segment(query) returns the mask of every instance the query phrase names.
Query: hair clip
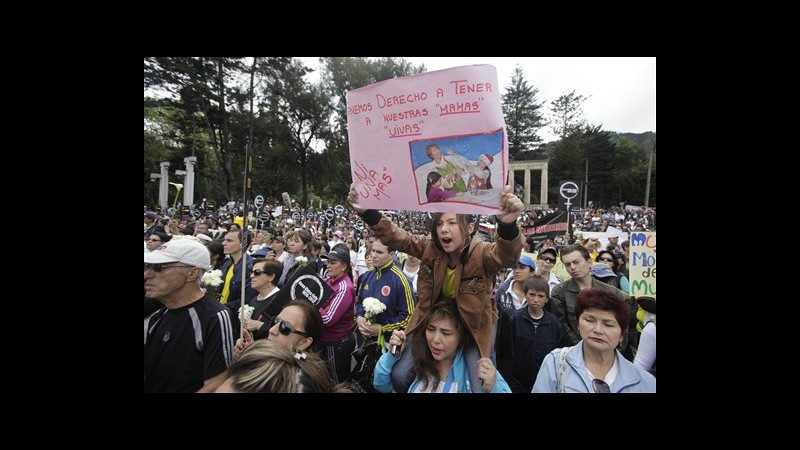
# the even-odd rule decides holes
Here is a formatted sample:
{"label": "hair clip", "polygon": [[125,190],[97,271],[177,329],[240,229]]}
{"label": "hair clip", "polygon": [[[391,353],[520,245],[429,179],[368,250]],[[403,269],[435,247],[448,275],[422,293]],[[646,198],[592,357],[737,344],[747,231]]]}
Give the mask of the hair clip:
{"label": "hair clip", "polygon": [[295,358],[296,359],[305,361],[307,358],[306,352],[296,351],[294,356]]}

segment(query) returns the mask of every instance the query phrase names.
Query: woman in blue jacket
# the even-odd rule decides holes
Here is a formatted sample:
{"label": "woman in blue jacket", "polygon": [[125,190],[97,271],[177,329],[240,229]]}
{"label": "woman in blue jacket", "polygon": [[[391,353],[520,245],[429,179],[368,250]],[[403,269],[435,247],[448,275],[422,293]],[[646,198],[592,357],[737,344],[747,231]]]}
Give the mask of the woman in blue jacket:
{"label": "woman in blue jacket", "polygon": [[578,294],[574,310],[581,339],[575,346],[556,349],[549,353],[543,361],[532,390],[533,393],[656,393],[656,379],[649,373],[635,366],[617,350],[628,328],[630,309],[626,302],[614,292],[598,288],[583,290]]}
{"label": "woman in blue jacket", "polygon": [[[420,332],[415,333],[412,340],[413,371],[416,377],[409,388],[408,393],[466,393],[477,391],[496,393],[511,393],[509,386],[487,357],[479,359],[476,367],[468,367],[464,354],[466,344],[471,342],[466,327],[462,322],[455,302],[447,299],[441,299],[433,305],[430,312],[421,325]],[[397,357],[390,353],[383,354],[375,367],[373,386],[380,392],[392,392],[391,375],[392,367],[399,361],[400,350],[406,339],[405,331],[393,331],[389,343],[390,347],[397,346]],[[481,389],[471,385],[470,378],[481,384]],[[473,343],[471,350],[477,351]]]}

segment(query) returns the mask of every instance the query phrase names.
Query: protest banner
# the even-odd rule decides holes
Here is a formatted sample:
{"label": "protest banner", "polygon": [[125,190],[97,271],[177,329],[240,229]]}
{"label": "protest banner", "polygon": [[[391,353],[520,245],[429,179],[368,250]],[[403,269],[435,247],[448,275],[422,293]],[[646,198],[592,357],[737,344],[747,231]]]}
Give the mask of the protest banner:
{"label": "protest banner", "polygon": [[508,146],[495,67],[488,65],[472,65],[387,80],[350,91],[346,94],[351,171],[361,207],[380,209],[492,214],[500,211],[500,194],[507,178],[508,162]]}
{"label": "protest banner", "polygon": [[628,263],[630,278],[630,294],[635,297],[644,296],[656,297],[656,232],[632,232],[630,243],[630,257]]}

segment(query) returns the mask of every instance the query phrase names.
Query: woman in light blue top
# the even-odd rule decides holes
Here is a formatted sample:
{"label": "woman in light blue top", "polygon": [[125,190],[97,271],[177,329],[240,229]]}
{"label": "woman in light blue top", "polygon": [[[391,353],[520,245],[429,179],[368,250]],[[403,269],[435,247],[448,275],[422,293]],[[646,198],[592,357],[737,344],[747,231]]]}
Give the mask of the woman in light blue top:
{"label": "woman in light blue top", "polygon": [[[471,343],[467,330],[460,319],[456,302],[448,299],[441,299],[435,303],[419,329],[411,335],[414,379],[407,392],[414,393],[466,393],[473,392],[510,393],[510,388],[492,363],[490,358],[480,358],[477,362],[477,367],[470,367],[465,356],[465,352],[478,352],[474,343],[465,350],[465,344]],[[396,356],[389,352],[381,356],[375,368],[373,386],[380,392],[392,392],[391,375],[392,368],[399,359],[400,351],[406,339],[405,331],[394,331],[389,341],[389,347],[397,346]],[[480,386],[471,385],[470,379],[475,380],[473,384],[481,383]]]}
{"label": "woman in light blue top", "polygon": [[532,390],[535,393],[656,393],[656,379],[649,373],[635,366],[623,356],[617,349],[627,331],[630,314],[630,309],[626,302],[613,292],[597,288],[592,288],[579,292],[574,310],[581,339],[575,346],[554,350],[545,357]]}

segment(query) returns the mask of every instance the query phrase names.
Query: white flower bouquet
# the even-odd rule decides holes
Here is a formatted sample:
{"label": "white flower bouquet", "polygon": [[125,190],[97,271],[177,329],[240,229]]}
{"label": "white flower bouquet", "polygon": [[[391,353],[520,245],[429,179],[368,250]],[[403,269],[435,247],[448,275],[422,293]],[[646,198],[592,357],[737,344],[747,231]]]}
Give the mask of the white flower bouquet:
{"label": "white flower bouquet", "polygon": [[217,300],[219,296],[219,290],[223,283],[222,274],[220,269],[207,271],[202,277],[201,280],[201,285],[204,291],[212,295]]}
{"label": "white flower bouquet", "polygon": [[368,297],[363,300],[363,306],[365,311],[364,316],[366,320],[368,325],[371,325],[375,317],[385,311],[386,305],[379,300],[373,297]]}
{"label": "white flower bouquet", "polygon": [[303,267],[307,265],[308,263],[308,258],[304,256],[300,256],[295,258],[295,262],[301,267]]}
{"label": "white flower bouquet", "polygon": [[246,322],[246,321],[251,319],[253,311],[254,311],[254,307],[245,304],[240,307],[238,312],[242,323]]}
{"label": "white flower bouquet", "polygon": [[208,271],[202,276],[201,281],[201,285],[204,287],[213,287],[215,288],[221,285],[223,281],[222,278],[222,271],[218,269]]}

